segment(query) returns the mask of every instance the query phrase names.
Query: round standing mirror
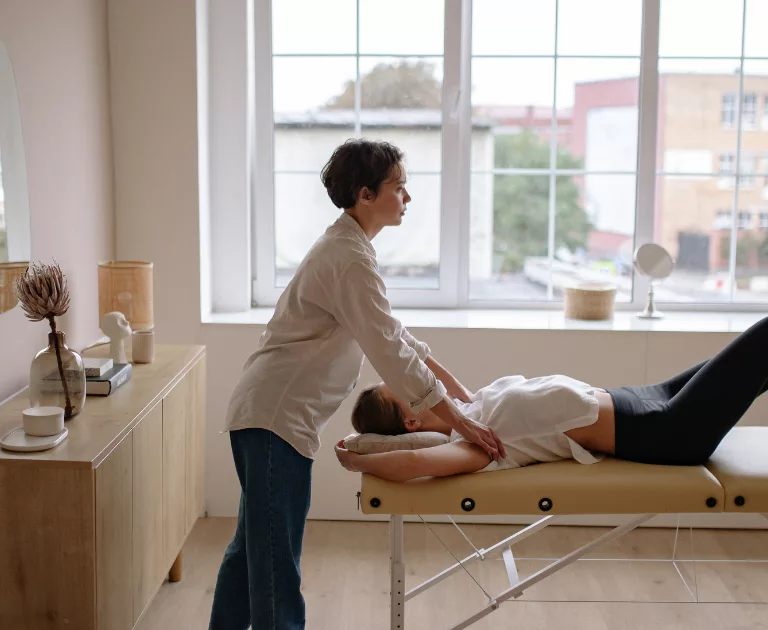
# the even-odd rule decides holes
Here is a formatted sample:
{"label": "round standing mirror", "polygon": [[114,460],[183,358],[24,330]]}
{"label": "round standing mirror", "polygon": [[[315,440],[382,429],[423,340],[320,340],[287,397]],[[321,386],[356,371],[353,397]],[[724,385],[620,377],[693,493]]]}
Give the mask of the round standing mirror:
{"label": "round standing mirror", "polygon": [[644,275],[656,280],[661,280],[669,276],[672,272],[674,267],[674,263],[672,258],[668,251],[660,245],[653,243],[646,243],[637,248],[634,258],[634,263],[639,272]]}
{"label": "round standing mirror", "polygon": [[646,243],[637,248],[634,255],[634,265],[639,274],[650,278],[648,300],[645,309],[637,316],[642,318],[655,319],[663,317],[662,313],[655,308],[654,301],[654,285],[671,275],[674,268],[674,261],[668,251],[663,247],[655,243]]}
{"label": "round standing mirror", "polygon": [[30,256],[31,245],[30,232],[30,219],[26,167],[21,124],[21,118],[17,90],[10,58],[4,45],[0,40],[0,313],[10,310],[17,304],[15,285],[15,280],[26,269]]}

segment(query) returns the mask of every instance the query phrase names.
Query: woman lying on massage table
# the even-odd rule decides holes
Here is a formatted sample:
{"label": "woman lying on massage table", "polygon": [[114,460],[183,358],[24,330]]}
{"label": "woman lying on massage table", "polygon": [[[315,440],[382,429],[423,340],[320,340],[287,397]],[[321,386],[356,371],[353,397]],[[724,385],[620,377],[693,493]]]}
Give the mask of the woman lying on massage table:
{"label": "woman lying on massage table", "polygon": [[449,436],[449,442],[435,447],[360,455],[345,449],[343,440],[336,445],[337,458],[345,468],[399,482],[423,476],[440,476],[508,468],[572,458],[585,464],[598,462],[601,453],[641,463],[677,465],[703,464],[756,398],[768,389],[768,317],[738,336],[715,357],[657,385],[600,389],[562,375],[526,379],[521,376],[502,377],[475,393],[470,403],[455,402],[465,415],[495,430],[507,450],[507,457],[492,463],[484,450],[464,440],[428,410],[416,415],[383,384],[368,389],[361,394],[353,410],[352,423],[357,432],[391,435],[425,431],[440,432]]}

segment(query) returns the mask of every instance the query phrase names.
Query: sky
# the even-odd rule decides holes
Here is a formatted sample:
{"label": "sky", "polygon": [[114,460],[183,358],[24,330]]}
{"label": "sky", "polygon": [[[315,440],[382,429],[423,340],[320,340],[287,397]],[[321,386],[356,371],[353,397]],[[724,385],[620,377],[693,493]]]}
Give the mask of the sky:
{"label": "sky", "polygon": [[[473,0],[472,55],[555,55],[555,21],[559,55],[600,55],[602,59],[558,59],[558,82],[555,88],[553,58],[474,58],[472,65],[473,105],[536,105],[551,107],[556,92],[558,109],[573,106],[574,83],[639,75],[641,38],[642,0],[558,0],[487,0]],[[307,111],[320,106],[343,90],[344,82],[355,79],[358,37],[361,75],[378,63],[395,60],[364,55],[429,55],[437,77],[442,78],[444,0],[360,0],[359,32],[356,0],[273,0],[273,52],[277,55],[307,55],[299,57],[275,57],[273,74],[275,110],[280,111]],[[768,39],[763,32],[768,20],[768,0],[661,0],[660,57],[737,57],[741,54],[743,10],[746,3],[745,57],[768,57]],[[661,72],[732,72],[739,68],[739,60],[660,60]],[[747,61],[745,72],[768,74],[768,61]],[[342,57],[312,57],[319,54],[349,55]],[[616,55],[636,57],[628,59],[610,59]]]}

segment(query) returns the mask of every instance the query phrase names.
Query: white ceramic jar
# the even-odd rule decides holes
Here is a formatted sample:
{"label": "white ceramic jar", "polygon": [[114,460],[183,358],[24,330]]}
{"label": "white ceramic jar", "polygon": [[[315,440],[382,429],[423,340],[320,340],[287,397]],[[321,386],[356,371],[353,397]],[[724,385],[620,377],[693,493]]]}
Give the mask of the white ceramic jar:
{"label": "white ceramic jar", "polygon": [[22,412],[23,418],[23,427],[24,431],[27,435],[43,437],[56,435],[60,433],[64,430],[64,409],[60,407],[50,406],[39,406],[26,409]]}

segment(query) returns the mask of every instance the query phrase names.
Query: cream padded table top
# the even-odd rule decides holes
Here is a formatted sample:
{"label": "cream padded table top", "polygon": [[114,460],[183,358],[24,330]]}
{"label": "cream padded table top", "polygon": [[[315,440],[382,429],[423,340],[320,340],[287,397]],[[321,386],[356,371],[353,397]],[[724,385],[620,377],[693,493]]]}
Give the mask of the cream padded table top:
{"label": "cream padded table top", "polygon": [[768,513],[768,427],[736,427],[724,439],[707,464],[707,468],[716,476],[725,489],[725,505],[723,509],[727,512]]}
{"label": "cream padded table top", "polygon": [[513,514],[517,515],[550,514],[644,514],[722,512],[726,492],[712,473],[703,466],[670,466],[648,465],[606,458],[599,463],[586,465],[570,460],[532,465],[527,467],[438,478],[422,478],[403,483],[385,481],[368,474],[362,475],[361,508],[365,514]]}
{"label": "cream padded table top", "polygon": [[438,478],[424,478],[402,483],[390,482],[368,475],[362,475],[361,508],[365,514],[513,514],[520,515],[543,514],[615,514],[733,512],[768,513],[768,427],[736,427],[725,438],[706,466],[664,466],[640,464],[607,458],[596,464],[584,465],[572,460],[533,465],[522,468]]}

